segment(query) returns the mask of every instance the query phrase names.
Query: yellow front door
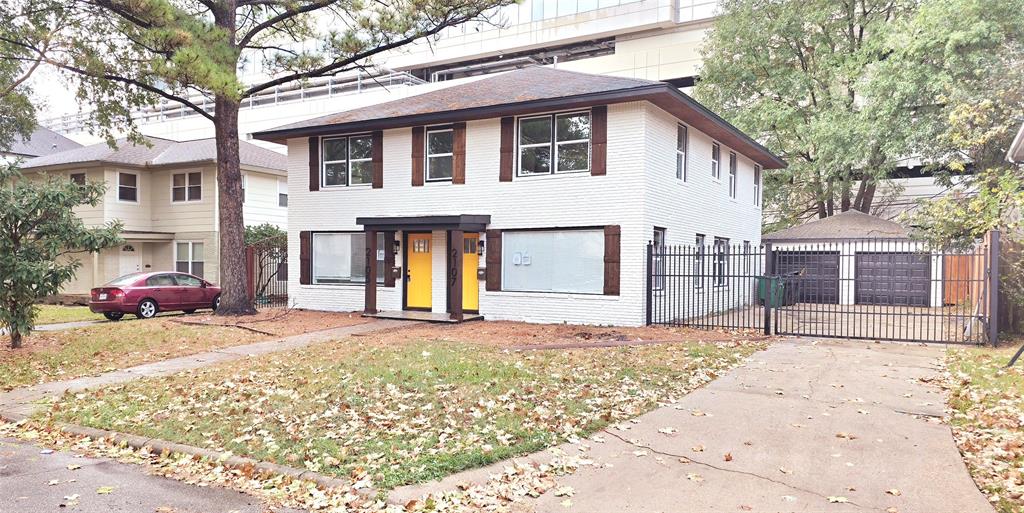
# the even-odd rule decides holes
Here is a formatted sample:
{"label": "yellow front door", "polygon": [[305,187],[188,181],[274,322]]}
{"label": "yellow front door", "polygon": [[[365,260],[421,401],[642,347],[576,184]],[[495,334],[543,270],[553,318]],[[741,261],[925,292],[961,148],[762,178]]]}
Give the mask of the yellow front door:
{"label": "yellow front door", "polygon": [[431,234],[427,233],[408,234],[408,242],[407,255],[408,259],[407,266],[408,278],[406,283],[407,291],[407,308],[431,309],[432,304],[431,296],[432,292],[432,247]]}
{"label": "yellow front door", "polygon": [[464,239],[463,258],[463,309],[469,311],[479,311],[479,286],[477,276],[477,271],[479,263],[479,257],[477,250],[479,238],[479,234],[466,234]]}

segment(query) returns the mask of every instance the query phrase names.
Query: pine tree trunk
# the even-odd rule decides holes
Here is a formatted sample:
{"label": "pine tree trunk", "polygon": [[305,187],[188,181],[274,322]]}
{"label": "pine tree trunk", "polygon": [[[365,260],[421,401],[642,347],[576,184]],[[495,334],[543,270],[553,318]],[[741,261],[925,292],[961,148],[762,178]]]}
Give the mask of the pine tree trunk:
{"label": "pine tree trunk", "polygon": [[246,280],[243,211],[239,148],[238,121],[239,101],[218,94],[215,98],[215,131],[216,135],[219,207],[220,261],[220,282],[222,291],[220,305],[217,311],[217,315],[247,315],[256,313],[248,294]]}

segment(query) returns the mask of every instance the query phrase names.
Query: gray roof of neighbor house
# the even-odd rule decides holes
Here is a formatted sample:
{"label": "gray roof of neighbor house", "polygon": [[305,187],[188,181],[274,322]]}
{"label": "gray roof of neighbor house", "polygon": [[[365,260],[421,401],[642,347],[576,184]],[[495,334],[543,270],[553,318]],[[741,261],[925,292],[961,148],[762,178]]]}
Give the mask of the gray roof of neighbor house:
{"label": "gray roof of neighbor house", "polygon": [[37,127],[33,132],[28,139],[23,139],[19,136],[15,136],[10,149],[7,153],[27,157],[38,157],[82,147],[82,145],[49,129],[42,127]]}
{"label": "gray roof of neighbor house", "polygon": [[[21,168],[26,169],[33,169],[80,164],[110,164],[137,167],[171,166],[198,163],[216,163],[216,147],[214,138],[180,142],[154,137],[146,137],[149,146],[132,143],[124,139],[117,140],[117,149],[110,148],[106,143],[100,143],[29,160]],[[241,166],[263,168],[273,170],[285,170],[287,166],[287,157],[277,152],[243,141],[239,143]]]}
{"label": "gray roof of neighbor house", "polygon": [[870,238],[893,239],[909,239],[909,230],[898,223],[853,210],[763,235],[762,240],[771,242],[778,241],[828,241],[848,239],[866,239]]}
{"label": "gray roof of neighbor house", "polygon": [[529,67],[454,85],[401,99],[319,117],[252,134],[257,139],[282,143],[291,138],[456,122],[636,101],[647,100],[674,115],[681,120],[752,159],[768,170],[787,166],[785,162],[735,127],[670,84],[662,82],[582,73],[543,67]]}

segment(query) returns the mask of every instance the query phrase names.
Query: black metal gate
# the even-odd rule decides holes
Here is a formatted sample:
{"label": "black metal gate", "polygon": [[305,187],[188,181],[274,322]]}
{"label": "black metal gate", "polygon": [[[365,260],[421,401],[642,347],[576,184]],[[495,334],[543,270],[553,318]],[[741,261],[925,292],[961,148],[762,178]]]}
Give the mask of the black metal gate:
{"label": "black metal gate", "polygon": [[995,343],[998,335],[994,322],[998,309],[998,265],[999,233],[994,232],[972,247],[961,250],[927,248],[921,243],[904,240],[885,239],[777,243],[758,246],[718,244],[711,246],[670,246],[649,244],[647,248],[647,323],[707,328],[756,329],[771,334],[901,341],[970,344]]}
{"label": "black metal gate", "polygon": [[246,246],[247,278],[249,295],[256,308],[281,307],[288,306],[288,254],[286,244],[269,243]]}

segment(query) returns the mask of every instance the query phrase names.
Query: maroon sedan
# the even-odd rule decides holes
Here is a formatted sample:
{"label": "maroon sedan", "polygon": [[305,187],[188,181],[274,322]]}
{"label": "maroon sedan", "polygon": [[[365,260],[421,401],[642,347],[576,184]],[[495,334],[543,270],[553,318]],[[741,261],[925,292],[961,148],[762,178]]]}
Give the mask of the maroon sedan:
{"label": "maroon sedan", "polygon": [[90,311],[103,314],[109,320],[119,320],[127,313],[132,313],[141,318],[150,318],[162,311],[182,311],[192,313],[201,308],[211,308],[216,310],[219,305],[221,292],[220,288],[198,277],[188,274],[173,272],[148,272],[130,274],[118,278],[102,286],[91,290]]}

